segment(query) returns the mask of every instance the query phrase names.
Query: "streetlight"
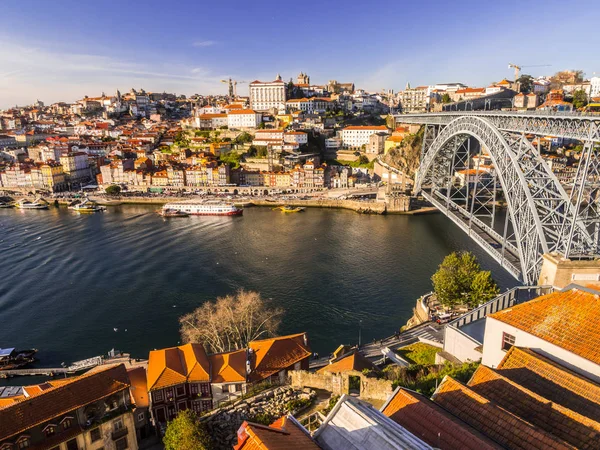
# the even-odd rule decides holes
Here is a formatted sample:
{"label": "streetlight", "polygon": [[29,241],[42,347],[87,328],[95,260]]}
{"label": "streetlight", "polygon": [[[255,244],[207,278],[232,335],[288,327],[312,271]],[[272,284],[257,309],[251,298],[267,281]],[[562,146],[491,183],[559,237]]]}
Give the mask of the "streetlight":
{"label": "streetlight", "polygon": [[361,341],[361,332],[362,320],[363,319],[359,320],[359,333],[358,342],[358,346],[360,349]]}

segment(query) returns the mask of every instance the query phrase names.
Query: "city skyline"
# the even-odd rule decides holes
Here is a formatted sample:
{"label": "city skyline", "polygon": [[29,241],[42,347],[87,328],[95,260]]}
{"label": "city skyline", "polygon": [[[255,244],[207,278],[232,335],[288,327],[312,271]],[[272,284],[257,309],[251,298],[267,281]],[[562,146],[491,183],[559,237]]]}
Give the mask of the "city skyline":
{"label": "city skyline", "polygon": [[[171,10],[163,11],[161,2],[151,1],[143,5],[125,5],[111,0],[103,3],[102,10],[68,0],[51,6],[37,0],[4,6],[5,27],[0,34],[0,59],[5,62],[0,73],[0,108],[33,103],[37,98],[47,103],[76,100],[86,95],[98,95],[131,88],[192,94],[226,94],[226,87],[219,80],[230,77],[246,81],[274,79],[279,72],[286,81],[302,72],[310,74],[312,83],[325,84],[332,78],[372,91],[387,89],[401,90],[409,81],[411,85],[460,82],[479,87],[514,75],[508,62],[524,65],[523,72],[537,76],[567,69],[581,69],[590,77],[596,69],[581,43],[598,41],[592,29],[579,26],[576,18],[565,16],[564,5],[557,2],[530,1],[526,12],[516,1],[490,6],[466,0],[452,7],[437,1],[408,5],[384,2],[377,7],[357,9],[358,5],[348,4],[346,8],[337,8],[333,3],[319,6],[311,1],[301,9],[318,12],[308,17],[262,5],[249,9],[238,2],[212,6],[209,12],[189,1],[179,1]],[[600,10],[592,1],[579,1],[580,6],[590,13]],[[247,95],[247,84],[238,87],[239,95]],[[535,16],[535,21],[523,21],[523,15]],[[549,67],[525,67],[549,63]],[[566,32],[553,33],[557,26]],[[566,31],[577,28],[577,34]]]}

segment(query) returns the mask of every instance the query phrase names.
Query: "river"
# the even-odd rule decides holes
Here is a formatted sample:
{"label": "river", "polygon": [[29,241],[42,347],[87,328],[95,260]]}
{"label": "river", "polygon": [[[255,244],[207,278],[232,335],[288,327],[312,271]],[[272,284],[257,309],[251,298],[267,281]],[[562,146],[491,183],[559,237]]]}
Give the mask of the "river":
{"label": "river", "polygon": [[485,269],[491,270],[503,290],[518,283],[442,214],[415,216],[366,216],[343,210],[309,209],[301,214],[285,214],[265,208],[246,208],[243,217],[199,217],[165,220],[153,213],[155,207],[127,205],[92,215],[80,215],[65,208],[36,211],[0,209],[0,347],[38,348],[39,366],[51,367],[105,353],[113,348],[129,352],[135,357],[147,358],[149,350],[179,344],[178,317],[209,300],[242,289],[256,290],[286,310],[280,333],[307,331],[313,350],[325,355],[341,343],[356,344],[361,320],[363,342],[395,333],[411,315],[416,298],[431,288],[430,276],[447,253],[463,249],[474,251]]}

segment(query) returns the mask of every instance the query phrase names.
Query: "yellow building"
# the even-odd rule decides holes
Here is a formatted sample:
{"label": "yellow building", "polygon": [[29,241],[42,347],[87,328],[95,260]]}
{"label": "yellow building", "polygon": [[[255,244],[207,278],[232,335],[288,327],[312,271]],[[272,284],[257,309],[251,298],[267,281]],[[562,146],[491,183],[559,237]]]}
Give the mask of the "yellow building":
{"label": "yellow building", "polygon": [[403,139],[403,136],[393,135],[387,138],[384,144],[384,154],[387,154],[391,149],[399,146]]}
{"label": "yellow building", "polygon": [[67,186],[66,179],[64,172],[63,166],[61,164],[54,162],[49,162],[40,166],[42,177],[42,182],[44,187],[54,192],[65,190]]}

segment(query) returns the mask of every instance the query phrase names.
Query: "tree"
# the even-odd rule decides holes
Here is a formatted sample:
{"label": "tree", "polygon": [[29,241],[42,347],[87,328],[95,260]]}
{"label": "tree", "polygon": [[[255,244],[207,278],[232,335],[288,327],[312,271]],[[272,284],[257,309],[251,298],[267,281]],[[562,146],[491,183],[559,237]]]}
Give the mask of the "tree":
{"label": "tree", "polygon": [[492,298],[497,295],[499,291],[497,285],[491,277],[490,272],[482,271],[478,262],[474,255],[469,252],[453,252],[445,258],[435,274],[432,277],[434,291],[440,303],[445,306],[452,306],[466,304],[473,307]]}
{"label": "tree", "polygon": [[243,144],[252,142],[253,138],[250,134],[246,132],[243,132],[237,136],[234,141],[237,144]]}
{"label": "tree", "polygon": [[121,191],[121,187],[118,185],[111,185],[105,188],[105,192],[109,195],[113,196],[117,196],[119,195]]}
{"label": "tree", "polygon": [[168,422],[163,442],[165,446],[165,450],[207,450],[212,447],[210,437],[205,429],[198,421],[197,415],[191,410],[186,410],[180,412],[172,421]]}
{"label": "tree", "polygon": [[184,343],[193,342],[202,343],[208,352],[223,352],[236,350],[247,347],[249,342],[256,339],[274,335],[279,327],[283,312],[281,308],[273,307],[256,292],[241,289],[235,294],[217,298],[216,302],[207,302],[192,312],[179,318],[181,338]]}
{"label": "tree", "polygon": [[533,87],[533,78],[532,76],[527,74],[523,74],[516,80],[520,87],[520,92],[526,94],[530,93],[532,91]]}
{"label": "tree", "polygon": [[364,165],[369,163],[369,160],[367,156],[362,154],[361,154],[358,159],[359,166],[360,165]]}
{"label": "tree", "polygon": [[442,96],[441,101],[445,104],[450,103],[453,101],[448,93],[444,93]]}
{"label": "tree", "polygon": [[582,108],[587,105],[587,96],[584,90],[576,90],[573,94],[573,101],[572,101],[574,108],[578,109]]}
{"label": "tree", "polygon": [[262,122],[258,125],[258,129],[265,129],[266,126],[264,122]]}

